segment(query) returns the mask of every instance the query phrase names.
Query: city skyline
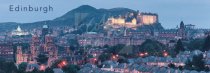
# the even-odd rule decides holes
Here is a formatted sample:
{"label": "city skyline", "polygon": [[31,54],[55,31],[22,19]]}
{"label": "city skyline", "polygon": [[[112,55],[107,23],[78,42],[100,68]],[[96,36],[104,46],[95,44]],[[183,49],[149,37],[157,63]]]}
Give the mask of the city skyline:
{"label": "city skyline", "polygon": [[0,1],[0,73],[150,73],[154,72],[163,73],[210,73],[210,20],[209,14],[210,4],[210,0],[205,0],[200,1],[194,0],[174,0],[170,1],[166,0],[160,0],[158,1],[150,0],[84,0],[14,0],[8,0],[4,1]]}
{"label": "city skyline", "polygon": [[[58,0],[51,1],[53,0],[44,0],[46,1],[40,0],[33,0],[21,1],[17,0],[15,1],[2,1],[0,4],[0,9],[1,7],[0,14],[0,22],[12,22],[29,23],[39,21],[50,20],[54,19],[63,15],[69,11],[82,5],[89,5],[94,7],[98,9],[103,8],[108,9],[120,7],[127,8],[135,10],[138,10],[142,12],[148,12],[157,13],[159,16],[159,20],[161,24],[162,24],[164,28],[175,28],[178,24],[179,26],[180,21],[184,21],[187,24],[191,24],[196,25],[197,28],[208,28],[210,25],[210,17],[206,16],[210,14],[208,9],[210,8],[210,4],[209,6],[210,1],[206,0],[199,1],[193,0],[187,0],[183,1],[179,0],[167,1],[168,0],[154,1],[150,0],[144,1],[140,1],[136,0],[132,1],[126,0],[122,1],[118,0],[109,0],[105,2],[106,1],[98,0],[99,1],[93,0],[88,0],[79,1],[71,0],[66,1],[62,0],[56,1]],[[28,5],[37,6],[37,5],[41,6],[50,5],[54,7],[54,11],[52,12],[47,13],[33,12],[9,12],[8,8],[10,4],[17,5]],[[103,4],[100,3],[103,2]],[[199,14],[204,14],[202,15]]]}

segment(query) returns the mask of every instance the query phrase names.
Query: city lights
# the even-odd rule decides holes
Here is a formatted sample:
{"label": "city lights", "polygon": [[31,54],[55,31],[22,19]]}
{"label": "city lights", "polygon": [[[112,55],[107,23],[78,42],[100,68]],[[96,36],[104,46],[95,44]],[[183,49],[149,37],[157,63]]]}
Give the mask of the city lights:
{"label": "city lights", "polygon": [[168,56],[168,54],[169,53],[165,52],[163,54],[164,57]]}
{"label": "city lights", "polygon": [[[43,3],[53,3],[53,6],[47,4],[48,6],[34,6],[30,4],[43,5],[32,1],[28,6],[25,1],[23,6],[19,3],[19,5],[8,4],[8,6],[4,6],[4,2],[0,2],[0,4],[3,3],[1,7],[9,7],[0,9],[2,10],[7,9],[7,12],[2,12],[4,16],[0,16],[2,23],[0,23],[0,73],[158,73],[156,72],[165,73],[196,73],[203,72],[210,73],[210,31],[208,23],[203,19],[210,19],[202,17],[209,15],[209,11],[205,12],[203,11],[209,9],[195,9],[202,6],[192,7],[189,8],[191,1],[176,1],[174,7],[172,1],[155,2],[145,1],[150,3],[137,4],[140,3],[133,0],[127,1],[127,3],[122,4],[123,1],[112,0],[111,2],[108,0],[103,2],[103,0],[99,1],[105,4],[96,3],[97,1],[90,5],[82,5],[76,8],[72,8],[83,2],[76,2],[79,0],[71,1],[75,4],[71,4],[63,2],[64,8],[60,5],[56,4],[56,0],[52,0],[53,2],[40,2]],[[193,5],[205,5],[209,2],[200,3],[203,1],[193,2]],[[50,15],[57,15],[49,17],[41,14],[51,12],[49,11],[56,11]],[[70,7],[71,11],[63,10],[62,9],[68,8]],[[60,11],[53,10],[54,6],[61,6],[55,8]],[[134,1],[131,5],[128,5],[130,1]],[[8,19],[11,22],[2,22]],[[115,8],[109,8],[114,6],[120,6]],[[162,6],[154,7],[159,4]],[[56,14],[65,14],[60,16]],[[67,6],[65,5],[73,5],[75,6]],[[12,13],[8,15],[8,11]],[[98,5],[100,7],[93,7]],[[123,8],[125,7],[132,7],[130,8]],[[36,14],[42,12],[44,13],[40,14]],[[201,20],[203,22],[196,22]],[[207,27],[202,28],[203,25]],[[36,11],[34,16],[34,10]],[[106,4],[109,5],[107,8]],[[43,0],[36,0],[41,1]],[[156,12],[149,12],[154,11]],[[184,21],[177,21],[182,20]]]}
{"label": "city lights", "polygon": [[62,68],[68,64],[67,61],[64,60],[62,61],[58,64],[58,67]]}
{"label": "city lights", "polygon": [[144,53],[139,53],[139,55],[140,57],[144,57],[149,55],[148,52],[142,52]]}
{"label": "city lights", "polygon": [[40,69],[41,71],[45,70],[45,65],[40,65]]}

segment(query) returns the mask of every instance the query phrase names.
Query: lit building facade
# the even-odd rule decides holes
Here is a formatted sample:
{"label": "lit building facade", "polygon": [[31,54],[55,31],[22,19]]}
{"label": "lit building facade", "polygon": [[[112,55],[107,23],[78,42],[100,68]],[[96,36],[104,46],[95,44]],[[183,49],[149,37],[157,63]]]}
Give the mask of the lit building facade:
{"label": "lit building facade", "polygon": [[30,33],[23,31],[20,27],[19,25],[16,30],[12,31],[11,35],[13,36],[17,36],[28,35]]}
{"label": "lit building facade", "polygon": [[107,22],[105,23],[108,24],[104,27],[107,28],[109,26],[111,26],[113,28],[119,28],[124,27],[131,28],[135,28],[139,26],[146,25],[152,25],[160,22],[158,20],[158,15],[154,13],[140,13],[140,12],[136,15],[133,14],[135,13],[130,13],[130,14],[124,17],[120,16],[118,17],[114,17],[116,18],[112,17],[108,18]]}
{"label": "lit building facade", "polygon": [[36,61],[32,58],[32,54],[31,54],[28,52],[23,52],[23,50],[22,46],[17,46],[16,57],[16,64],[21,64],[22,62],[26,62],[32,64],[30,63],[35,63]]}
{"label": "lit building facade", "polygon": [[48,26],[45,26],[44,24],[43,28],[43,32],[42,33],[44,34],[39,35],[41,36],[35,34],[33,35],[32,36],[30,44],[29,42],[29,47],[23,49],[23,47],[19,45],[20,46],[15,47],[17,48],[16,53],[16,64],[19,64],[23,62],[26,62],[30,64],[34,64],[38,63],[36,61],[37,56],[40,54],[45,54],[48,58],[47,66],[48,64],[48,66],[52,65],[53,62],[57,59],[58,59],[58,50],[57,46],[54,42],[54,36],[52,36],[52,35],[48,33]]}
{"label": "lit building facade", "polygon": [[138,23],[141,25],[151,25],[157,23],[158,23],[158,15],[157,14],[149,13],[139,13],[137,17]]}

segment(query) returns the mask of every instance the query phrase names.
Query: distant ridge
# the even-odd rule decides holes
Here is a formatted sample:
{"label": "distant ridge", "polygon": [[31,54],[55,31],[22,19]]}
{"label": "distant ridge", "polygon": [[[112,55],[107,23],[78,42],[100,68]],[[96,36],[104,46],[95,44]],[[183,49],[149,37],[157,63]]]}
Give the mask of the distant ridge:
{"label": "distant ridge", "polygon": [[[60,27],[64,26],[62,27],[68,26],[73,27],[75,22],[75,14],[78,13],[88,13],[87,17],[81,22],[81,24],[84,23],[82,24],[88,23],[93,17],[94,19],[93,23],[99,24],[100,20],[102,19],[103,15],[106,15],[105,19],[106,19],[111,16],[115,16],[124,15],[129,12],[133,12],[133,13],[137,12],[131,9],[125,8],[120,8],[104,9],[97,9],[91,6],[87,5],[81,5],[83,6],[79,6],[79,7],[72,10],[66,13],[62,16],[54,19],[52,20],[42,21],[31,23],[25,23],[23,24],[12,22],[4,23],[0,23],[0,30],[3,31],[14,29],[16,28],[18,24],[20,24],[20,26],[24,29],[30,29],[34,28],[41,27],[46,23],[47,24],[51,27]],[[160,27],[162,27],[161,24]]]}

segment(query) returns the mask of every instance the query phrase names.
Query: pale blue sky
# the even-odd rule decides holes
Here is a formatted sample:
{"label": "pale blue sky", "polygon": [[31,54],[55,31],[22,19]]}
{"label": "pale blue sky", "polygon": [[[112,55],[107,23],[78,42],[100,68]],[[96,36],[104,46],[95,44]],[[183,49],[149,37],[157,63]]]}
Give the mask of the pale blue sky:
{"label": "pale blue sky", "polygon": [[[159,15],[159,20],[165,28],[175,28],[180,22],[182,20],[187,24],[192,24],[196,25],[197,28],[210,28],[210,0],[0,0],[0,22],[19,22],[24,23],[48,20],[54,19],[61,16],[67,12],[79,6],[84,5],[90,5],[97,8],[104,8],[108,9],[118,7],[122,7],[129,8],[135,10],[139,10],[142,12],[147,12],[158,13]],[[35,12],[9,12],[9,5],[21,5],[26,6],[24,5],[39,6],[46,6],[50,5],[54,7],[54,11],[49,13]]]}

